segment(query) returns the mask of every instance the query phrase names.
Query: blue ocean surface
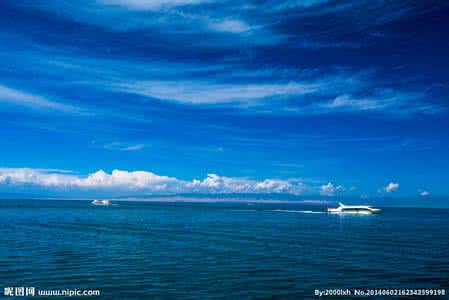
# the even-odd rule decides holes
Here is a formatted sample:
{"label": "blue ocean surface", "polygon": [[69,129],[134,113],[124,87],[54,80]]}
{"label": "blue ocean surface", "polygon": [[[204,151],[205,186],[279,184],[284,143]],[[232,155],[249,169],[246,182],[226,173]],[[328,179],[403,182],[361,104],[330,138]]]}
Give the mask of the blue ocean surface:
{"label": "blue ocean surface", "polygon": [[100,289],[103,299],[175,299],[204,298],[233,299],[272,298],[284,299],[313,298],[315,289],[434,288],[449,288],[449,209],[384,208],[380,215],[332,215],[325,213],[325,206],[292,204],[200,203],[162,203],[118,202],[110,207],[92,206],[88,201],[12,200],[0,200],[0,288],[19,286],[54,289]]}

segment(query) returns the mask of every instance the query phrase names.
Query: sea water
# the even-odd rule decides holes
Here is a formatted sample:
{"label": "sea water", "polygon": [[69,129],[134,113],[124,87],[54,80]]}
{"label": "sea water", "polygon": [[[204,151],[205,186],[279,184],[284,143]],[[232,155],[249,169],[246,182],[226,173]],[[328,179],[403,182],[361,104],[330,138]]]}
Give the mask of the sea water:
{"label": "sea water", "polygon": [[0,287],[33,287],[41,289],[98,289],[104,299],[167,298],[282,298],[313,298],[315,289],[445,288],[449,289],[449,209],[386,208],[377,215],[343,215],[327,214],[322,206],[305,206],[300,204],[190,203],[163,203],[117,202],[112,206],[91,206],[89,201],[47,200],[0,200]]}

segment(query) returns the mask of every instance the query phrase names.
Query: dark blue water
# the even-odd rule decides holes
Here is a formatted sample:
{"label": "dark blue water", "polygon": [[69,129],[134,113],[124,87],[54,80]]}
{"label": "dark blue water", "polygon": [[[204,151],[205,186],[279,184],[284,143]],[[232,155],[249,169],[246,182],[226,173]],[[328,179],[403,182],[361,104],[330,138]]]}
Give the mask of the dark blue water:
{"label": "dark blue water", "polygon": [[85,201],[19,201],[0,200],[0,288],[7,286],[29,286],[54,289],[73,288],[100,289],[105,299],[162,298],[280,298],[300,298],[313,297],[314,289],[339,288],[449,288],[449,210],[437,209],[388,208],[378,215],[329,215],[325,213],[309,213],[299,212],[306,210],[321,211],[325,207],[313,206],[307,207],[294,204],[260,204],[256,205],[236,204],[125,203],[110,207],[94,207]]}

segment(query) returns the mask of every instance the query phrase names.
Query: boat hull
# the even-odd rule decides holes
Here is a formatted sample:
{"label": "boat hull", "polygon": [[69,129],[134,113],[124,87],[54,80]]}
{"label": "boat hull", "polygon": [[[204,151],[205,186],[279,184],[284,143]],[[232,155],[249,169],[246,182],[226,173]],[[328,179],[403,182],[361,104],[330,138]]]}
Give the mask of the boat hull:
{"label": "boat hull", "polygon": [[363,205],[345,205],[339,202],[339,206],[335,208],[329,208],[326,210],[330,213],[341,214],[375,214],[380,212],[381,210],[377,208],[371,206]]}
{"label": "boat hull", "polygon": [[374,211],[336,211],[328,210],[328,213],[335,214],[357,214],[362,215],[377,214],[381,211],[380,210]]}

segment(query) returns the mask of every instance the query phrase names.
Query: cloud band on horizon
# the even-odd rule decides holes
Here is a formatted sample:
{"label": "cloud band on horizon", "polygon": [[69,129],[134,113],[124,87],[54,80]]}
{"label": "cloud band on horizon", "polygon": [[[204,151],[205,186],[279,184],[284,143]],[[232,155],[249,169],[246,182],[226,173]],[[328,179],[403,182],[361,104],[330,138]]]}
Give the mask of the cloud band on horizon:
{"label": "cloud band on horizon", "polygon": [[32,186],[46,188],[76,190],[101,190],[127,192],[145,192],[159,194],[188,193],[284,193],[297,195],[301,193],[306,186],[301,182],[296,179],[291,179],[285,180],[275,179],[255,180],[243,178],[236,178],[221,176],[214,174],[208,174],[204,180],[194,179],[191,181],[181,180],[174,177],[162,176],[146,171],[130,171],[114,170],[109,174],[102,170],[83,176],[75,175],[66,171],[62,172],[49,169],[15,168],[0,168],[0,185],[19,186]]}

